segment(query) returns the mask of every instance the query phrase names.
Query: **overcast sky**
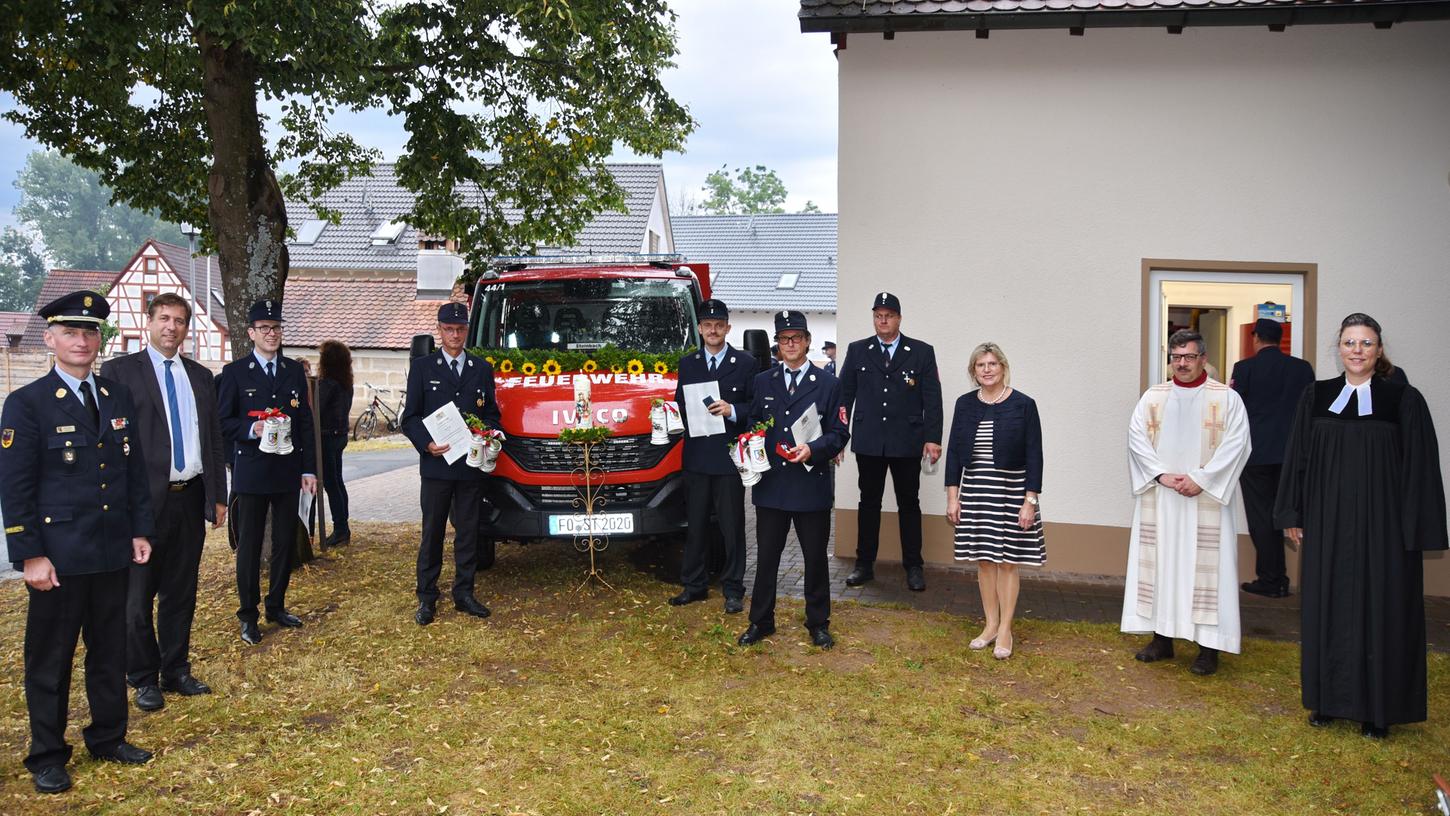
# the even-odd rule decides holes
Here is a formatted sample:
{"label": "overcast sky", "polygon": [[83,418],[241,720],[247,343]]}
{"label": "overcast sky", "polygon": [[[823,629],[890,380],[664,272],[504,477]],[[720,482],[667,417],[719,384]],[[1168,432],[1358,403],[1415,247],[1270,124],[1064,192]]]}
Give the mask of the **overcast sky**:
{"label": "overcast sky", "polygon": [[[684,197],[703,199],[700,189],[705,176],[723,165],[732,168],[762,164],[776,171],[790,192],[785,208],[796,212],[810,199],[826,213],[836,209],[836,63],[826,34],[800,34],[795,0],[672,0],[678,16],[679,50],[678,67],[666,73],[665,84],[675,98],[686,104],[699,124],[682,153],[664,156],[669,199],[675,205]],[[15,223],[11,211],[20,197],[13,183],[26,155],[40,146],[26,139],[19,126],[0,120],[0,226]],[[406,138],[400,128],[378,111],[338,118],[333,124],[383,152],[387,159],[395,158]],[[13,100],[0,94],[0,105],[11,108]]]}

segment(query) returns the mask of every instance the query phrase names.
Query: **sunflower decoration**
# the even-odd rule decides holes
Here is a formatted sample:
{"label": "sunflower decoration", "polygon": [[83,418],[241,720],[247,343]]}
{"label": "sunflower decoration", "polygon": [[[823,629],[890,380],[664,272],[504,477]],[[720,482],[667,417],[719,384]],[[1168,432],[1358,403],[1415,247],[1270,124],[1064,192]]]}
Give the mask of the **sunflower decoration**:
{"label": "sunflower decoration", "polygon": [[629,374],[636,375],[644,373],[644,364],[638,359],[631,359],[627,365],[627,370]]}
{"label": "sunflower decoration", "polygon": [[624,368],[618,364],[614,364],[610,366],[611,372],[615,374],[620,374],[624,372]]}
{"label": "sunflower decoration", "polygon": [[586,373],[592,373],[598,370],[599,366],[597,362],[592,359],[586,359],[582,365],[582,371]]}
{"label": "sunflower decoration", "polygon": [[562,369],[559,363],[554,359],[550,358],[542,365],[542,372],[547,375],[557,375],[561,373]]}
{"label": "sunflower decoration", "polygon": [[520,369],[521,373],[528,377],[538,373],[538,366],[534,363],[530,361],[526,361],[521,364]]}
{"label": "sunflower decoration", "polygon": [[501,373],[511,373],[514,369],[513,361],[505,357],[498,365],[497,370]]}
{"label": "sunflower decoration", "polygon": [[655,362],[653,369],[656,374],[665,374],[669,373],[669,366],[665,361],[661,360]]}

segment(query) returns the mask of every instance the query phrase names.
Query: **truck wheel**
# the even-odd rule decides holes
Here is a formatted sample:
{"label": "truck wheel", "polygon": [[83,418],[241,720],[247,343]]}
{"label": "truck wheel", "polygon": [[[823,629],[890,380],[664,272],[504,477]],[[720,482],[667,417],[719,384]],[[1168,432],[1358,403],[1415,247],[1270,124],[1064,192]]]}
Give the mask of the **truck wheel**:
{"label": "truck wheel", "polygon": [[482,570],[487,570],[494,566],[496,559],[496,551],[497,541],[491,538],[480,538],[478,543],[477,564],[477,569]]}

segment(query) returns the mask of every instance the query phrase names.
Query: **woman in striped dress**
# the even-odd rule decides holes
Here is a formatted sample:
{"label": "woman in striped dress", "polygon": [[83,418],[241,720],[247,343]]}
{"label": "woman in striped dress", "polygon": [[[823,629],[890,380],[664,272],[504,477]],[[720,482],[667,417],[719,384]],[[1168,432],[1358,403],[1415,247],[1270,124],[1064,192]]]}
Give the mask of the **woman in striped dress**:
{"label": "woman in striped dress", "polygon": [[1010,368],[1006,355],[995,343],[981,343],[971,354],[968,373],[979,389],[961,396],[956,404],[946,456],[947,515],[955,527],[955,558],[976,561],[985,621],[983,632],[968,645],[975,651],[995,643],[994,656],[998,659],[1010,658],[1013,648],[1012,626],[1019,589],[1018,565],[1041,566],[1045,561],[1045,548],[1038,506],[1043,466],[1040,422],[1035,401],[1010,386]]}

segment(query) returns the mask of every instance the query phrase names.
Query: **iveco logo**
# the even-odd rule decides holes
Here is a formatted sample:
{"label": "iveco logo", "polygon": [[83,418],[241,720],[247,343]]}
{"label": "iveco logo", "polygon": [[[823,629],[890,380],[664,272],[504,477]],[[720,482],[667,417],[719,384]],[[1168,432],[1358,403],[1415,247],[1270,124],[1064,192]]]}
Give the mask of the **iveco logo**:
{"label": "iveco logo", "polygon": [[[594,412],[594,423],[601,425],[610,423],[619,424],[628,419],[629,414],[626,408],[597,408]],[[554,409],[552,413],[552,420],[554,425],[560,425],[575,426],[577,418],[577,411],[570,409]]]}

